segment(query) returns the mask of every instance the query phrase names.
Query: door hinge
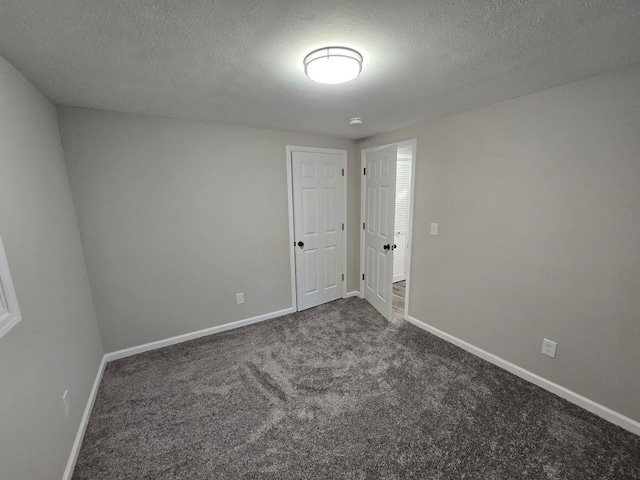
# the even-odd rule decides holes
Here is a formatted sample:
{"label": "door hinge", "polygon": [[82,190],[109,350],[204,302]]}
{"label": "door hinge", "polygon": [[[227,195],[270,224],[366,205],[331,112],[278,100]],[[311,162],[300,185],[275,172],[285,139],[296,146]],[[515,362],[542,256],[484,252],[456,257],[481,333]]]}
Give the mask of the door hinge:
{"label": "door hinge", "polygon": [[342,229],[344,232],[345,227],[343,222],[342,225]]}
{"label": "door hinge", "polygon": [[342,274],[342,281],[344,281],[344,274]]}
{"label": "door hinge", "polygon": [[365,229],[365,222],[363,222],[363,227],[362,227],[364,231]]}
{"label": "door hinge", "polygon": [[364,168],[364,175],[366,175],[366,168]]}
{"label": "door hinge", "polygon": [[362,276],[362,280],[366,279],[365,278],[365,274],[363,272]]}
{"label": "door hinge", "polygon": [[344,167],[342,170],[342,175],[344,178],[345,172]]}

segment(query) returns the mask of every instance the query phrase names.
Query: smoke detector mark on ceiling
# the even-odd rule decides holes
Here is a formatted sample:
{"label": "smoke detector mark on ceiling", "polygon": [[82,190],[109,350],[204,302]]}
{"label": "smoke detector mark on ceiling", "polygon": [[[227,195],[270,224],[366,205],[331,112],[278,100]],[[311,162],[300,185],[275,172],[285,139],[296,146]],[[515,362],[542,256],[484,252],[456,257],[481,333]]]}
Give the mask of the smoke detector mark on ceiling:
{"label": "smoke detector mark on ceiling", "polygon": [[[589,77],[610,69],[640,63],[640,1],[549,0],[531,1],[497,0],[431,0],[399,2],[324,0],[320,9],[315,0],[275,1],[254,0],[177,2],[173,0],[112,1],[96,0],[0,0],[0,53],[56,104],[254,127],[361,138]],[[323,86],[307,79],[302,60],[314,48],[334,44],[356,49],[363,58],[361,75],[349,83]],[[368,122],[356,128],[342,121],[355,111]],[[359,56],[348,60],[350,76],[359,71]],[[324,54],[307,71],[331,63]]]}

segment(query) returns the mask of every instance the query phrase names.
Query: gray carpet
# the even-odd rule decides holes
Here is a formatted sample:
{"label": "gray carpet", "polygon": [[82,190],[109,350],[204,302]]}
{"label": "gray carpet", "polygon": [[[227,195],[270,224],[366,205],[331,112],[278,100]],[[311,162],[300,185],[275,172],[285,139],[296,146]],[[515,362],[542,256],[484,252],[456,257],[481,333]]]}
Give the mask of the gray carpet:
{"label": "gray carpet", "polygon": [[471,479],[640,479],[640,438],[441,340],[405,322],[399,327],[390,324],[360,298],[350,298],[270,321],[108,363],[73,476],[77,479]]}

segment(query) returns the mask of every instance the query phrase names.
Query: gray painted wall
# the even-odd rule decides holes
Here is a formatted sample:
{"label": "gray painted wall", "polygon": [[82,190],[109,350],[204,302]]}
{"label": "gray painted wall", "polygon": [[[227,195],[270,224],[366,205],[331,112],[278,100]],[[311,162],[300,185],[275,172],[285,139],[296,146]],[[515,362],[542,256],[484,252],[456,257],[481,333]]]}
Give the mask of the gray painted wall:
{"label": "gray painted wall", "polygon": [[[70,108],[59,108],[59,120],[96,309],[106,351],[113,351],[291,307],[291,291],[285,150],[287,144],[317,147],[348,149],[349,290],[358,290],[359,181],[354,142],[326,137]],[[236,292],[245,292],[245,304],[236,305]]]}
{"label": "gray painted wall", "polygon": [[[634,66],[428,123],[376,136],[359,143],[360,149],[412,138],[418,138],[410,315],[634,419],[640,418],[640,66]],[[543,336],[559,342],[556,360],[540,355]],[[430,237],[428,224],[433,221],[440,223],[440,236]]]}
{"label": "gray painted wall", "polygon": [[[0,56],[0,229],[22,314],[22,320],[0,340],[0,478],[14,480],[61,479],[103,353],[85,267],[57,124],[55,107],[16,70]],[[61,396],[66,388],[70,390],[71,412],[69,418],[65,417]]]}

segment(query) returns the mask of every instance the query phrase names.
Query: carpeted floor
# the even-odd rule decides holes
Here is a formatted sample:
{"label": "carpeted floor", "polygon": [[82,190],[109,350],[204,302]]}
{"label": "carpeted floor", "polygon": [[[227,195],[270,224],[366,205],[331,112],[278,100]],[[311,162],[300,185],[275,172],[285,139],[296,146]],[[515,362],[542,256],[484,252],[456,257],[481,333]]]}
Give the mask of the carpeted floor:
{"label": "carpeted floor", "polygon": [[350,298],[277,319],[108,363],[76,466],[73,479],[484,479],[640,479],[640,438],[608,423],[579,408],[405,322],[399,327],[390,324],[362,299]]}

